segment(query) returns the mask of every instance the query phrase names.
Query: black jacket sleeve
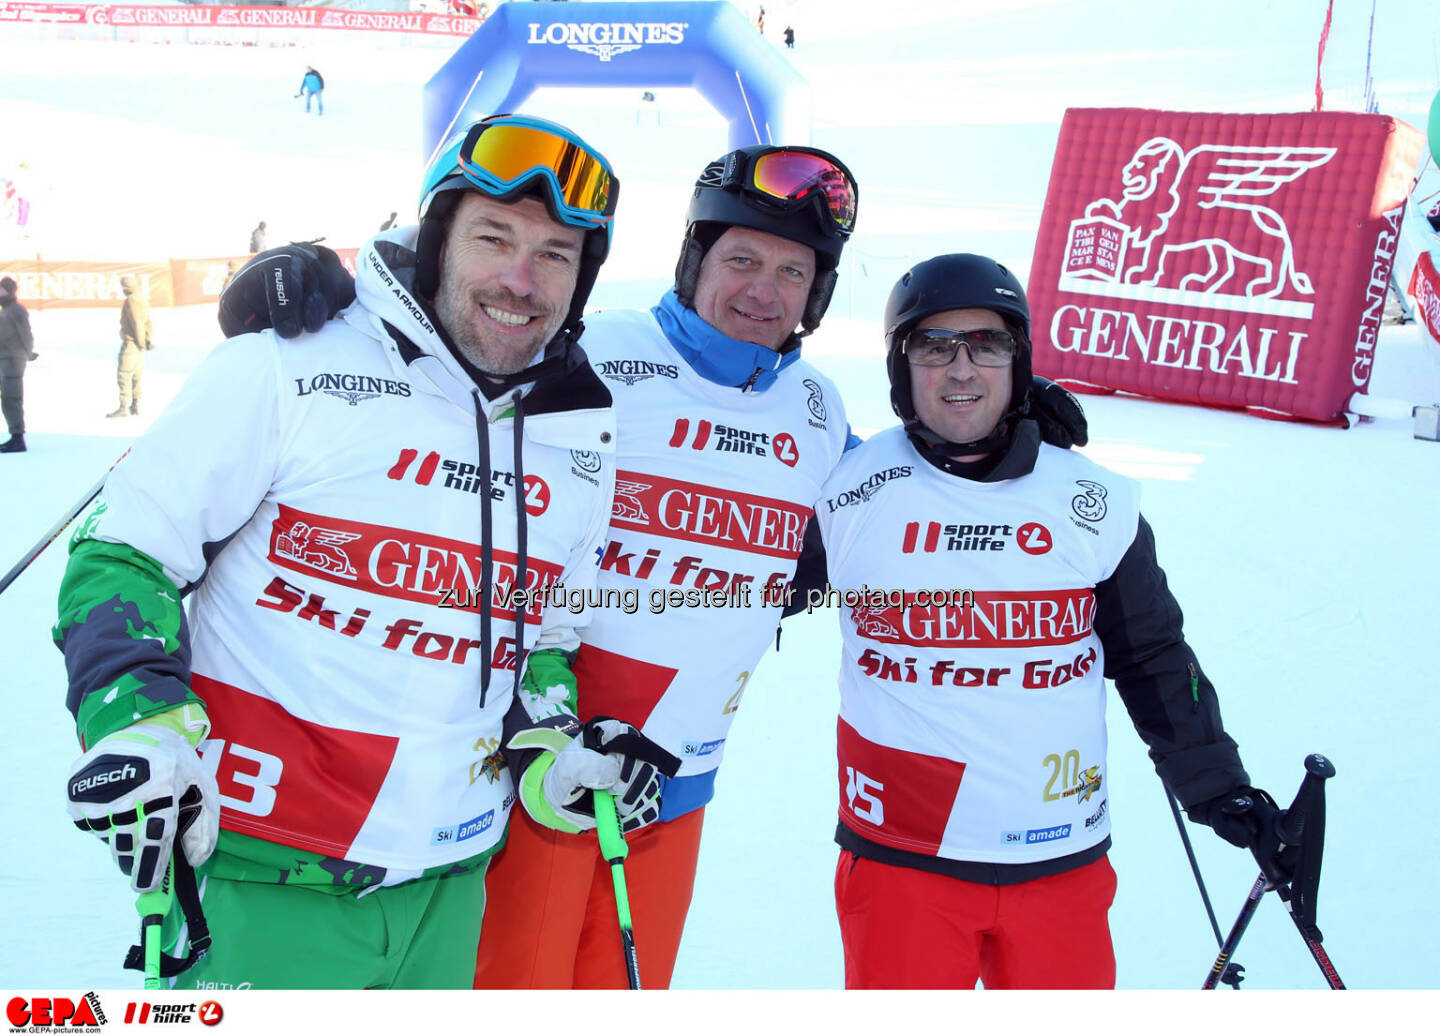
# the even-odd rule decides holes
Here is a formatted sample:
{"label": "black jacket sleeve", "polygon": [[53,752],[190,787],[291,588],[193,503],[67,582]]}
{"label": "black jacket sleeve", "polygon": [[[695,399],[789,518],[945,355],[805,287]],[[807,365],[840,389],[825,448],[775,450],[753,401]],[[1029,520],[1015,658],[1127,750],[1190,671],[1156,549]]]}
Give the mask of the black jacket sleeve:
{"label": "black jacket sleeve", "polygon": [[[821,600],[828,585],[828,574],[825,550],[819,530],[819,523],[812,517],[806,528],[796,571],[791,583],[791,593],[782,611],[782,619],[804,611],[809,600]],[[807,597],[812,590],[816,597]]]}
{"label": "black jacket sleeve", "polygon": [[1114,684],[1163,781],[1187,809],[1250,783],[1234,741],[1224,732],[1216,693],[1182,635],[1182,613],[1157,562],[1152,529],[1141,515],[1135,538],[1112,575],[1096,587],[1095,631],[1105,649],[1105,674]]}

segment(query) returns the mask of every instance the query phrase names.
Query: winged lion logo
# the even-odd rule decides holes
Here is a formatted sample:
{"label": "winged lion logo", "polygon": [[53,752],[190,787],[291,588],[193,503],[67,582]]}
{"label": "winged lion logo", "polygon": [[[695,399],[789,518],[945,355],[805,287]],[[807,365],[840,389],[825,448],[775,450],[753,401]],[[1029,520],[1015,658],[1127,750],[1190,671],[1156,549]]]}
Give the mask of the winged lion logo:
{"label": "winged lion logo", "polygon": [[612,514],[612,518],[646,524],[650,524],[650,519],[640,498],[640,494],[651,488],[650,484],[623,479],[617,479]]}
{"label": "winged lion logo", "polygon": [[[1072,223],[1065,268],[1074,275],[1112,280],[1117,288],[1128,285],[1254,299],[1315,295],[1311,279],[1296,267],[1290,228],[1277,210],[1261,201],[1308,172],[1329,162],[1338,150],[1329,147],[1203,145],[1187,151],[1170,138],[1157,135],[1138,147],[1121,172],[1119,198],[1099,197],[1086,206],[1085,218]],[[1107,246],[1108,261],[1089,266],[1076,243],[1097,238]],[[1217,234],[1218,209],[1230,210],[1246,217]],[[1130,297],[1123,288],[1113,293]]]}
{"label": "winged lion logo", "polygon": [[304,522],[296,521],[287,532],[277,534],[274,550],[277,555],[347,580],[356,581],[358,573],[342,546],[358,538],[360,534],[313,527]]}

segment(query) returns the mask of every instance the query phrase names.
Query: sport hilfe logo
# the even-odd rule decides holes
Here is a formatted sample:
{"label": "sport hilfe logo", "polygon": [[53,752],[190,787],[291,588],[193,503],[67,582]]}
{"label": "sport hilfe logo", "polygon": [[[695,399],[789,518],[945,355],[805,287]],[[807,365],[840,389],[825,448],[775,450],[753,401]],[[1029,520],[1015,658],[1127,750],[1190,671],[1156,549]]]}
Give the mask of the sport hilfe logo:
{"label": "sport hilfe logo", "polygon": [[676,418],[668,445],[677,449],[689,448],[696,451],[712,450],[716,452],[760,456],[772,455],[787,467],[794,467],[799,461],[797,442],[790,433],[782,432],[775,435],[719,424],[700,418],[692,426],[690,418]]}
{"label": "sport hilfe logo", "polygon": [[191,1003],[156,1003],[131,1001],[127,1005],[123,1020],[127,1024],[183,1024],[198,1021],[207,1026],[217,1025],[224,1018],[224,1011],[220,1004],[212,999],[199,1004]]}
{"label": "sport hilfe logo", "polygon": [[1026,522],[1017,529],[1009,524],[968,524],[912,521],[905,524],[901,547],[903,553],[933,553],[939,551],[985,552],[1003,551],[1012,539],[1028,555],[1040,555],[1047,553],[1053,545],[1053,539],[1045,526],[1037,522]]}

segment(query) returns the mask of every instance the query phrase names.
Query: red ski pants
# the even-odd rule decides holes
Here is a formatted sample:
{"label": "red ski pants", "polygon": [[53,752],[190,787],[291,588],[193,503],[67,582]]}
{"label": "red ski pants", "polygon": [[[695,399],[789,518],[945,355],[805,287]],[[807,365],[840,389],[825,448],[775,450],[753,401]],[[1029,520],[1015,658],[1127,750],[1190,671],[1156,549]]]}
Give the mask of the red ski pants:
{"label": "red ski pants", "polygon": [[979,978],[988,989],[1074,989],[1115,987],[1115,962],[1107,917],[1116,889],[1116,876],[1106,857],[1064,873],[1010,885],[986,885],[919,870],[882,864],[841,850],[835,881],[837,912],[842,935],[846,988],[971,989]]}

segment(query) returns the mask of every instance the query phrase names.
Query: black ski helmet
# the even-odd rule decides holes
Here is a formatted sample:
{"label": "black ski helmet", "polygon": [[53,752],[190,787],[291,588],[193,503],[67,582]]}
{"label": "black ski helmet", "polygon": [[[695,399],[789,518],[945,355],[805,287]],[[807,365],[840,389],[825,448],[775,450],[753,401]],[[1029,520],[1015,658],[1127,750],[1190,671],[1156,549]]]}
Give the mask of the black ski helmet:
{"label": "black ski helmet", "polygon": [[1012,367],[1011,403],[1005,418],[1028,412],[1031,372],[1030,315],[1024,289],[1012,272],[995,260],[974,254],[941,255],[919,263],[900,278],[887,299],[884,320],[892,409],[912,432],[919,424],[913,403],[908,363],[901,348],[907,335],[922,320],[937,313],[960,309],[987,309],[999,314],[1019,346]]}
{"label": "black ski helmet", "polygon": [[[853,229],[859,189],[847,168],[837,158],[820,149],[777,145],[750,145],[730,152],[707,165],[696,182],[686,217],[686,229],[675,277],[675,291],[682,304],[692,307],[703,258],[728,227],[740,226],[781,237],[811,247],[816,257],[816,275],[800,322],[805,334],[817,328],[833,293],[843,246]],[[847,227],[839,227],[829,213],[826,197],[820,191],[811,190],[799,201],[776,199],[746,186],[748,172],[759,158],[776,152],[800,152],[826,159],[845,177],[853,202]]]}
{"label": "black ski helmet", "polygon": [[[440,283],[440,252],[463,192],[476,192],[506,203],[529,195],[541,200],[554,220],[584,231],[580,267],[569,310],[558,334],[579,334],[582,313],[610,247],[615,207],[618,201],[619,182],[607,160],[577,135],[557,123],[537,117],[517,115],[491,115],[459,131],[428,165],[422,182],[415,289],[425,300],[433,300]],[[492,172],[463,163],[461,151],[481,124],[490,127],[513,125],[538,130],[570,144],[565,159],[573,164],[586,162],[606,175],[605,209],[609,215],[603,223],[580,223],[566,214],[554,172],[540,164],[514,181],[502,182]]]}

